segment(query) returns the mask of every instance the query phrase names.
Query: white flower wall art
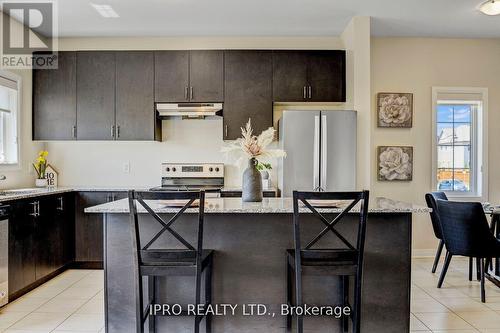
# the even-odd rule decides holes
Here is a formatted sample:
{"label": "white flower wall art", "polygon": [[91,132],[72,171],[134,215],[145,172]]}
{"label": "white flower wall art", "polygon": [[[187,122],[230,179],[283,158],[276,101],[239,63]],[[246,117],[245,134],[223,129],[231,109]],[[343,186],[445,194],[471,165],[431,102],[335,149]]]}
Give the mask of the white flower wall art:
{"label": "white flower wall art", "polygon": [[377,96],[378,126],[379,127],[406,128],[412,128],[413,108],[413,94],[409,93],[379,93]]}
{"label": "white flower wall art", "polygon": [[413,147],[403,146],[379,146],[377,149],[377,159],[378,181],[411,181],[413,176]]}

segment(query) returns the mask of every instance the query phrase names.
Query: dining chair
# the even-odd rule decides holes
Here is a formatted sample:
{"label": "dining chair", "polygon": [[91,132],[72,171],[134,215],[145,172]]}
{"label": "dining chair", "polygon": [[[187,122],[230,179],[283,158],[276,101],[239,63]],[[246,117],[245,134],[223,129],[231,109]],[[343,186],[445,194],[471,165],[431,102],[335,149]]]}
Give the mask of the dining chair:
{"label": "dining chair", "polygon": [[480,263],[481,297],[481,301],[485,303],[485,283],[486,259],[500,256],[500,241],[495,237],[491,231],[481,203],[473,202],[456,202],[437,199],[437,206],[442,233],[447,251],[447,253],[437,288],[441,288],[452,257],[457,255],[478,258]]}
{"label": "dining chair", "polygon": [[[441,256],[444,245],[444,242],[441,229],[438,210],[436,200],[448,200],[447,195],[443,192],[430,192],[425,195],[425,199],[428,207],[432,209],[430,213],[431,220],[433,229],[435,236],[439,241],[437,250],[433,264],[431,272],[435,273]],[[469,259],[469,281],[472,281],[473,258],[471,256]],[[476,272],[477,280],[480,280],[480,274],[479,261],[476,261]]]}

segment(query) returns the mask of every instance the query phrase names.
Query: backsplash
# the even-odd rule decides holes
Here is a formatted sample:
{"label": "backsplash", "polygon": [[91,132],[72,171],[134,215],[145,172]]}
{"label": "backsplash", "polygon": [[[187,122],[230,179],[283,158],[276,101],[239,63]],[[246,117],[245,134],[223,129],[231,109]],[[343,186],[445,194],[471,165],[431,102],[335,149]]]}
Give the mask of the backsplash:
{"label": "backsplash", "polygon": [[[163,142],[94,142],[90,141],[66,142],[47,142],[46,147],[50,154],[50,162],[59,172],[59,182],[61,186],[115,186],[150,187],[160,185],[161,175],[161,163],[167,162],[176,163],[226,163],[220,149],[223,144],[222,135],[223,131],[222,118],[211,118],[203,120],[191,120],[171,119],[162,121],[163,131]],[[225,182],[227,187],[240,187],[242,170],[235,166],[226,164],[225,171]],[[271,173],[272,183],[276,184],[275,167]],[[129,164],[129,173],[125,172]]]}

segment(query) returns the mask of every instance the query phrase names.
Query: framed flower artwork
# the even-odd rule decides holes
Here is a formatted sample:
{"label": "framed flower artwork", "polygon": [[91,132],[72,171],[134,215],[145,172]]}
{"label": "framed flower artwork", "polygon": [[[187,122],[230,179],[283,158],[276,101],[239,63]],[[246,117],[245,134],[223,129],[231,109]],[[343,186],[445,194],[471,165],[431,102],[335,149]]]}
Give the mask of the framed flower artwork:
{"label": "framed flower artwork", "polygon": [[407,146],[379,146],[377,149],[377,179],[380,181],[411,181],[413,177],[413,147]]}
{"label": "framed flower artwork", "polygon": [[378,127],[401,128],[412,128],[413,108],[413,94],[409,93],[379,93],[377,96],[377,101]]}

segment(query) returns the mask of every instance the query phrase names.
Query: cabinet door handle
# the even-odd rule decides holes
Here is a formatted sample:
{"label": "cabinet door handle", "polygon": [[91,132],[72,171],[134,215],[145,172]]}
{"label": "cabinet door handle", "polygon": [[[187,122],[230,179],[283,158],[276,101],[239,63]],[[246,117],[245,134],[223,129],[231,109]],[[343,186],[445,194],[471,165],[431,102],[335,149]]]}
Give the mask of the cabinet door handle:
{"label": "cabinet door handle", "polygon": [[72,129],[72,137],[76,139],[76,126],[73,126]]}
{"label": "cabinet door handle", "polygon": [[190,87],[190,100],[194,99],[193,98],[193,87]]}
{"label": "cabinet door handle", "polygon": [[185,99],[188,100],[189,99],[188,94],[189,89],[186,85],[185,90]]}
{"label": "cabinet door handle", "polygon": [[33,205],[33,213],[30,213],[29,215],[34,217],[38,217],[40,215],[39,208],[39,201],[36,201],[29,204]]}
{"label": "cabinet door handle", "polygon": [[30,203],[33,207],[33,212],[28,215],[32,216],[36,217],[37,215],[36,202],[32,202]]}
{"label": "cabinet door handle", "polygon": [[308,96],[310,100],[312,97],[312,88],[310,85],[308,88]]}
{"label": "cabinet door handle", "polygon": [[113,126],[115,125],[111,126],[111,130],[110,133],[112,138],[116,137],[115,136],[115,126]]}
{"label": "cabinet door handle", "polygon": [[62,211],[64,210],[64,202],[63,197],[59,197],[58,200],[59,198],[59,208],[58,206],[57,210]]}
{"label": "cabinet door handle", "polygon": [[303,88],[303,98],[306,99],[307,97],[307,88],[305,85]]}
{"label": "cabinet door handle", "polygon": [[227,138],[228,134],[228,125],[226,124],[224,128],[224,137]]}
{"label": "cabinet door handle", "polygon": [[116,132],[117,138],[120,138],[120,128],[119,124],[116,128]]}

